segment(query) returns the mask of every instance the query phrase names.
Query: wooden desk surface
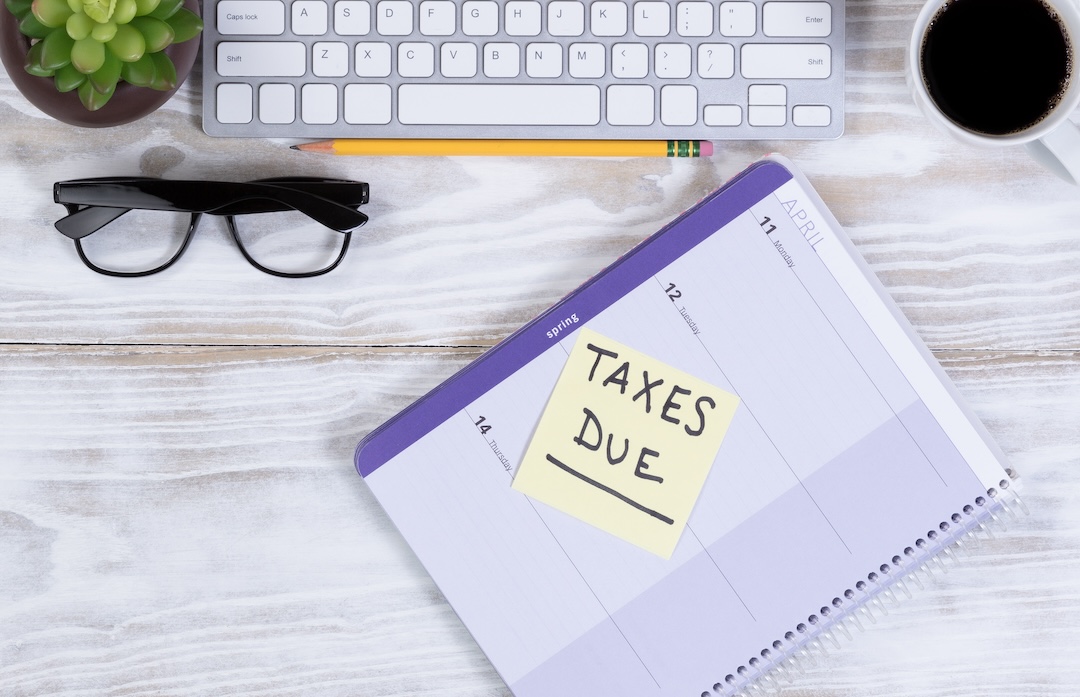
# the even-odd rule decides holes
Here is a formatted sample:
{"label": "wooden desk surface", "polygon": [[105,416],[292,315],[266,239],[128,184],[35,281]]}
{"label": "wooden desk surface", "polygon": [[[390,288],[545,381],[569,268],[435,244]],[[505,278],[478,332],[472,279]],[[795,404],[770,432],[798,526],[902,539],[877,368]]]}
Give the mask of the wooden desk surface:
{"label": "wooden desk surface", "polygon": [[[1055,180],[1018,149],[977,151],[937,134],[910,103],[903,76],[904,47],[918,3],[848,0],[847,134],[835,142],[732,142],[708,160],[628,159],[335,158],[291,152],[284,141],[210,139],[200,131],[200,88],[194,79],[160,112],[127,127],[97,131],[75,129],[43,118],[0,72],[0,695],[493,696],[509,693],[351,467],[357,439],[515,329],[759,156],[778,150],[802,168],[1020,472],[1031,513],[784,689],[800,697],[1074,696],[1080,692],[1080,220],[1080,190]],[[51,227],[61,210],[50,199],[56,180],[108,174],[239,180],[285,174],[342,176],[371,182],[370,220],[339,270],[301,282],[264,276],[247,265],[217,223],[205,225],[186,256],[167,274],[130,280],[101,277],[82,267],[71,244]]]}

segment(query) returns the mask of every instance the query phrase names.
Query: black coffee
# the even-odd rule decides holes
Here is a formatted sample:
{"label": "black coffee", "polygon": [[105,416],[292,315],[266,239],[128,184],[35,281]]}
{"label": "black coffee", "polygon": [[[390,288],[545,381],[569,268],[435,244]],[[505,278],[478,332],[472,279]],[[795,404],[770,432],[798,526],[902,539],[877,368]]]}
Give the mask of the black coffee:
{"label": "black coffee", "polygon": [[937,13],[925,32],[921,52],[921,67],[925,84],[933,100],[943,113],[961,127],[983,134],[1004,135],[1021,131],[1038,123],[1054,109],[1068,87],[1073,59],[1067,33],[1055,11],[1039,0],[949,0]]}

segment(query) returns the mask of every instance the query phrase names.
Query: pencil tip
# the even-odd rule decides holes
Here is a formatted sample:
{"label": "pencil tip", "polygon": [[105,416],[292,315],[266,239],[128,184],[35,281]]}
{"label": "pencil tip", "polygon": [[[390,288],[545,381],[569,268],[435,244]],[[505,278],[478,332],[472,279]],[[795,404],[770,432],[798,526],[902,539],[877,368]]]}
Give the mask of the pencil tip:
{"label": "pencil tip", "polygon": [[300,150],[299,145],[294,145],[290,146],[290,149],[296,150]]}

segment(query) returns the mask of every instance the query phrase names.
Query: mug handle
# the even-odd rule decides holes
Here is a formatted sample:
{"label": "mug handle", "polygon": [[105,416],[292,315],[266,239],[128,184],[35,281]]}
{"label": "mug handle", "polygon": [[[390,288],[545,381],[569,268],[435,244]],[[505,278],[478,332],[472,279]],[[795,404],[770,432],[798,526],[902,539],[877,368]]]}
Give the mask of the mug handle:
{"label": "mug handle", "polygon": [[1042,137],[1026,144],[1026,148],[1034,159],[1064,180],[1072,184],[1080,184],[1080,128],[1070,120],[1066,119],[1060,126]]}

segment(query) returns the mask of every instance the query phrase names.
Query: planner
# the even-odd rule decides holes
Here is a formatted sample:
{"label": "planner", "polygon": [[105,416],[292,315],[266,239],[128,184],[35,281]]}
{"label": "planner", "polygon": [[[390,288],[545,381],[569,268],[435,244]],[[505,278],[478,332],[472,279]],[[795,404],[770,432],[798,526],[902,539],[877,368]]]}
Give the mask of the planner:
{"label": "planner", "polygon": [[[774,156],[754,164],[455,375],[362,439],[355,453],[355,467],[515,696],[693,697],[732,694],[772,676],[896,590],[901,581],[1019,505],[1017,480],[998,449],[804,177],[790,161]],[[625,412],[599,412],[603,398]],[[684,485],[670,501],[658,495]]]}

